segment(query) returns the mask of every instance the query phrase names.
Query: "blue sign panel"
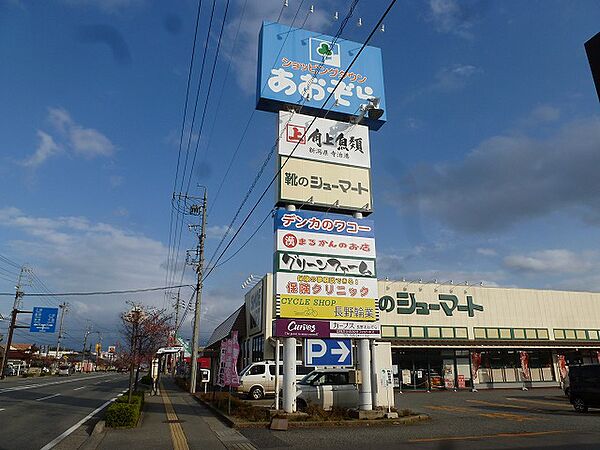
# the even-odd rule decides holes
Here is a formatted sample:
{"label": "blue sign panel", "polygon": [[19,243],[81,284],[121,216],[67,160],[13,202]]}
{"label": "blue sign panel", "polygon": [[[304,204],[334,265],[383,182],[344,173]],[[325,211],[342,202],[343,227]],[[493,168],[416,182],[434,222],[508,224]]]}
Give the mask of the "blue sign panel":
{"label": "blue sign panel", "polygon": [[348,367],[353,365],[352,356],[352,347],[350,339],[305,339],[304,348],[304,360],[305,366],[311,367],[322,366]]}
{"label": "blue sign panel", "polygon": [[291,230],[313,232],[344,236],[352,236],[366,238],[374,238],[374,221],[369,219],[356,219],[346,215],[327,213],[323,213],[307,210],[288,211],[282,208],[277,210],[275,221],[275,230]]}
{"label": "blue sign panel", "polygon": [[58,316],[58,308],[34,307],[30,326],[30,332],[53,333],[55,332],[57,318]]}
{"label": "blue sign panel", "polygon": [[[264,22],[261,31],[259,50],[257,98],[257,109],[269,111],[277,111],[289,105],[302,105],[302,112],[323,116],[326,110],[331,110],[327,117],[336,120],[348,121],[361,113],[361,107],[369,104],[369,99],[379,99],[379,108],[383,110],[383,115],[376,120],[365,116],[362,122],[375,130],[380,128],[386,120],[382,58],[380,48],[366,46],[348,71],[348,69],[363,44],[301,29],[293,28],[277,23]],[[331,99],[324,105],[325,99],[333,92]]]}

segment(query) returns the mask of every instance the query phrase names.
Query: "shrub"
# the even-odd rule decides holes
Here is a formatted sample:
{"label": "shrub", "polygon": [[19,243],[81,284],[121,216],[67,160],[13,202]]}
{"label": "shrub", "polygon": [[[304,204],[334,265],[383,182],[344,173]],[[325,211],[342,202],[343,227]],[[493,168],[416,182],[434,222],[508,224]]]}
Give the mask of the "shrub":
{"label": "shrub", "polygon": [[[135,391],[132,395],[132,403],[137,405],[141,408],[144,403],[144,392],[142,391]],[[126,393],[121,396],[117,398],[116,403],[128,403],[128,393]]]}
{"label": "shrub", "polygon": [[141,405],[138,400],[134,403],[116,402],[109,406],[105,416],[106,426],[115,428],[116,427],[128,427],[128,428],[136,426],[139,418]]}
{"label": "shrub", "polygon": [[147,374],[140,379],[140,383],[142,384],[151,386],[153,384],[153,380],[151,376],[148,374]]}

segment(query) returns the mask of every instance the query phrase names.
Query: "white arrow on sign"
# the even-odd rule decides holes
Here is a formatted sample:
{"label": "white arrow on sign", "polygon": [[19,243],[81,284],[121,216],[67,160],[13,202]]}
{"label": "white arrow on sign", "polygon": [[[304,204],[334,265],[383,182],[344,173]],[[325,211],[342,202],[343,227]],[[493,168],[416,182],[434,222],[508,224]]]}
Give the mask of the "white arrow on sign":
{"label": "white arrow on sign", "polygon": [[339,348],[330,350],[332,355],[336,354],[340,355],[338,362],[340,363],[344,362],[350,353],[350,349],[347,346],[344,341],[338,341],[339,347]]}

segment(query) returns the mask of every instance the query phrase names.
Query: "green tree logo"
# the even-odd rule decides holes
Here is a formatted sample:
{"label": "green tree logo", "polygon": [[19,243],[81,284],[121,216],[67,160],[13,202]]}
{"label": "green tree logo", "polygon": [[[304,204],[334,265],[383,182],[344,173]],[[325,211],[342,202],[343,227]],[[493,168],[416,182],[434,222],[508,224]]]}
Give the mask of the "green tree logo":
{"label": "green tree logo", "polygon": [[318,49],[317,52],[321,55],[322,55],[326,57],[331,56],[333,53],[330,46],[326,43],[322,43]]}

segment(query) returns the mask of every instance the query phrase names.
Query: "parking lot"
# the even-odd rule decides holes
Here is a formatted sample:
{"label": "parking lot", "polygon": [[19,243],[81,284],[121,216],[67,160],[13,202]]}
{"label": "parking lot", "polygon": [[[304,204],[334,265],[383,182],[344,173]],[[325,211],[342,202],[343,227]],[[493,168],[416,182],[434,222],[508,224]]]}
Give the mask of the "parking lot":
{"label": "parking lot", "polygon": [[[257,448],[273,449],[280,448],[400,448],[429,449],[503,449],[507,448],[586,449],[600,448],[600,410],[592,410],[586,414],[575,413],[571,405],[558,388],[523,390],[482,390],[478,392],[395,393],[396,407],[429,414],[432,420],[408,426],[306,429],[293,429],[286,432],[274,432],[267,430],[243,430],[243,434],[250,439]],[[273,399],[264,399],[261,404],[273,403]]]}

